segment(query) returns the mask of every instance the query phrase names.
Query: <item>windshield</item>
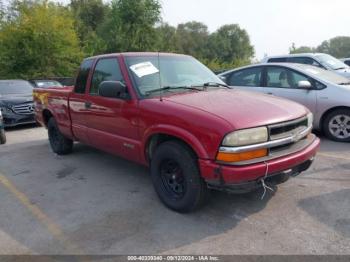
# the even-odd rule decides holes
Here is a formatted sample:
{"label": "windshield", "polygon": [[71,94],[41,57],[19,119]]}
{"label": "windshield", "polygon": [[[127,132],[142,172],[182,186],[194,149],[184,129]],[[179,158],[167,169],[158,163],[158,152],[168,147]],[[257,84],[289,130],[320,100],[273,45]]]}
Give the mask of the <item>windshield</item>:
{"label": "windshield", "polygon": [[339,60],[331,56],[326,54],[321,54],[323,55],[316,55],[321,64],[327,67],[332,69],[333,70],[337,70],[347,68],[349,67],[346,64]]}
{"label": "windshield", "polygon": [[17,80],[10,81],[4,80],[6,81],[0,81],[0,95],[4,95],[21,94],[31,94],[33,89],[33,87],[29,82],[25,81]]}
{"label": "windshield", "polygon": [[303,65],[301,64],[296,66],[307,72],[310,76],[313,76],[325,81],[336,84],[350,84],[350,80],[346,78],[331,71],[326,70],[316,67],[307,65]]}
{"label": "windshield", "polygon": [[35,80],[36,86],[40,88],[57,87],[62,87],[62,83],[61,85],[58,81],[50,80]]}
{"label": "windshield", "polygon": [[187,91],[190,89],[175,89],[175,87],[181,87],[202,86],[206,83],[214,83],[225,84],[210,70],[194,58],[187,56],[161,55],[159,56],[140,56],[134,57],[132,56],[126,57],[126,62],[129,71],[139,92],[143,96],[152,93],[152,90],[155,90],[166,87],[174,87],[174,89],[168,89],[174,91]]}

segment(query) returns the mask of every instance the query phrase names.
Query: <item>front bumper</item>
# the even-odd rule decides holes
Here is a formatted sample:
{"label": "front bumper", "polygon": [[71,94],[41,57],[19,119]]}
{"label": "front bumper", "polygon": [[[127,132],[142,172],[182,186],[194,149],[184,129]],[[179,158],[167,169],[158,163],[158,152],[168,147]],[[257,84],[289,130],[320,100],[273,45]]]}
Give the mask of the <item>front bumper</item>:
{"label": "front bumper", "polygon": [[28,124],[32,124],[36,122],[35,120],[34,113],[32,114],[24,115],[13,113],[9,113],[11,114],[4,114],[3,117],[3,123],[5,127],[11,127],[15,126]]}
{"label": "front bumper", "polygon": [[309,168],[313,160],[320,145],[320,140],[316,137],[306,148],[294,153],[263,162],[238,166],[221,164],[211,160],[199,160],[199,165],[202,176],[208,184],[209,186],[219,188],[225,188],[229,187],[234,188],[238,185],[240,187],[245,184],[250,185],[246,187],[249,188],[251,184],[256,184],[264,177],[268,166],[267,178],[282,174],[286,174],[295,175]]}

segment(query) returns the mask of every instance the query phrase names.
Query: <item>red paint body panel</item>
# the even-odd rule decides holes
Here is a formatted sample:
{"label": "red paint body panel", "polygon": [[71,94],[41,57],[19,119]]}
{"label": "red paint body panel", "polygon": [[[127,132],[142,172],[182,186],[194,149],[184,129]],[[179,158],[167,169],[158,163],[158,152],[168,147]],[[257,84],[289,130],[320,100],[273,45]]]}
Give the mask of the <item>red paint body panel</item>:
{"label": "red paint body panel", "polygon": [[[114,54],[95,57],[94,65],[90,71],[85,93],[81,94],[74,93],[73,87],[40,89],[34,90],[34,99],[36,106],[36,117],[41,124],[45,125],[45,119],[42,115],[48,112],[54,116],[62,133],[67,137],[142,164],[147,165],[146,148],[150,139],[153,135],[164,134],[176,137],[188,144],[195,152],[199,159],[200,168],[203,178],[208,180],[217,179],[214,174],[214,170],[220,166],[214,161],[219,148],[225,135],[236,130],[292,120],[306,115],[308,111],[305,107],[290,101],[260,94],[241,91],[224,89],[209,89],[201,92],[191,91],[183,93],[166,95],[161,99],[157,98],[139,99],[125,65],[124,56],[155,55],[151,53],[129,53],[127,54]],[[101,97],[89,94],[90,84],[94,67],[99,59],[105,57],[117,59],[131,98],[126,100]],[[264,175],[265,165],[260,163],[242,167],[232,166],[221,166],[224,180],[228,183],[237,183],[254,180]],[[295,154],[272,160],[270,164],[270,173],[285,170],[314,156],[319,146],[318,138],[314,143],[304,150]],[[90,104],[90,108],[85,107],[86,102]]]}

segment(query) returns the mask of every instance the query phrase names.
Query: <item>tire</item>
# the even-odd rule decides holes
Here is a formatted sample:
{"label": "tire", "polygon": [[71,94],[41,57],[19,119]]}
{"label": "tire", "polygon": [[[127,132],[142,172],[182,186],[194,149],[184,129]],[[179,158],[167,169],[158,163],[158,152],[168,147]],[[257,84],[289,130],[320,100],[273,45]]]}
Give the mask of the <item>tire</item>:
{"label": "tire", "polygon": [[59,155],[63,155],[68,154],[72,152],[73,145],[73,141],[63,136],[61,132],[59,130],[56,122],[54,118],[52,117],[51,117],[48,122],[48,135],[50,144],[53,151],[55,153]]}
{"label": "tire", "polygon": [[159,145],[156,150],[151,161],[151,176],[154,187],[160,199],[166,206],[175,211],[184,213],[193,211],[206,203],[209,196],[209,190],[206,184],[201,177],[196,158],[190,149],[185,144],[175,141],[168,141]]}
{"label": "tire", "polygon": [[0,129],[0,144],[5,144],[6,143],[6,139],[5,130],[4,129]]}
{"label": "tire", "polygon": [[348,109],[340,109],[332,112],[327,115],[324,120],[323,125],[323,129],[326,136],[330,139],[334,141],[341,142],[350,142],[350,110]]}

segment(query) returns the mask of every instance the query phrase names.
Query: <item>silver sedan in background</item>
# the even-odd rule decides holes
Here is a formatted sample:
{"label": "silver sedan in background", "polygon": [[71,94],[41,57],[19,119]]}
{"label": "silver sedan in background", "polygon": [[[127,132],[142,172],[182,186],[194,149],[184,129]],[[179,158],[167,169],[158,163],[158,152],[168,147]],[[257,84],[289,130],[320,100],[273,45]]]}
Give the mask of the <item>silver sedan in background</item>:
{"label": "silver sedan in background", "polygon": [[327,137],[333,140],[343,142],[350,142],[350,80],[332,72],[313,66],[301,64],[277,63],[268,63],[266,64],[258,64],[232,70],[220,74],[219,77],[229,85],[244,90],[248,90],[286,98],[297,102],[306,106],[314,115],[314,128],[323,131]]}

